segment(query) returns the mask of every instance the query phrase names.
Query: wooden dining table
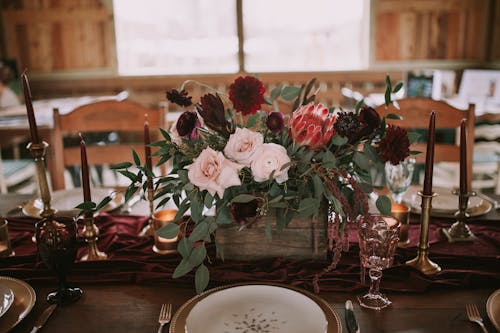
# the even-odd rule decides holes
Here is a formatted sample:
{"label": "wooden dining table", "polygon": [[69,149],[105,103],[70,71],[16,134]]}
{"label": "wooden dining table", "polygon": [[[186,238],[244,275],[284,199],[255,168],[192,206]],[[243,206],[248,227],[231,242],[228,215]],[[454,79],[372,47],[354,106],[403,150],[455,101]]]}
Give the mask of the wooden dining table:
{"label": "wooden dining table", "polygon": [[[58,307],[40,332],[62,333],[83,332],[157,332],[160,308],[163,303],[172,303],[176,309],[196,295],[192,277],[176,279],[160,274],[162,268],[157,266],[158,277],[148,280],[139,269],[125,266],[128,273],[123,279],[114,279],[111,275],[123,262],[111,253],[107,253],[112,255],[108,262],[90,263],[76,263],[75,274],[68,277],[71,283],[83,289],[83,298],[72,304]],[[354,304],[354,311],[362,333],[377,332],[481,332],[480,327],[466,318],[465,304],[476,303],[489,333],[496,331],[487,315],[485,305],[488,298],[500,285],[500,273],[493,271],[493,276],[487,279],[488,283],[464,287],[429,283],[421,290],[387,288],[383,290],[393,302],[391,306],[381,311],[377,311],[361,308],[356,299],[357,295],[366,292],[366,288],[343,287],[335,275],[328,276],[318,295],[330,304],[339,317],[343,332],[348,332],[344,318],[344,304],[349,298]],[[47,277],[41,263],[34,262],[34,249],[26,253],[26,240],[22,249],[20,240],[13,242],[14,250],[18,246],[21,255],[9,258],[0,258],[0,275],[12,276],[28,282],[36,292],[36,303],[28,315],[10,332],[15,333],[30,332],[36,320],[47,306],[46,295],[56,287],[56,280]],[[0,195],[0,215],[6,215],[11,224],[29,222],[16,207],[28,200],[31,196],[14,194]],[[107,228],[115,221],[147,214],[147,203],[139,202],[128,212],[116,211],[104,217],[108,224],[101,224],[101,228]],[[489,229],[484,233],[500,235],[500,213],[492,209],[482,220]],[[401,266],[388,271],[389,281],[403,271],[410,277],[425,280],[424,276],[405,267]],[[176,260],[176,255],[162,256],[151,252],[148,258],[158,265],[168,265]],[[308,288],[309,284],[300,285],[298,275],[296,282],[293,277],[285,278],[285,284],[296,284],[300,287]],[[215,276],[215,280],[208,287],[212,288],[235,282],[222,281]],[[127,237],[127,251],[134,251],[139,245],[134,243],[134,239]],[[346,260],[351,263],[357,260],[352,251],[344,255]],[[149,249],[152,242],[142,239],[143,244]],[[254,282],[266,283],[268,279],[255,278]],[[29,258],[30,264],[22,265],[23,258]],[[405,249],[409,254],[415,254],[414,249]],[[111,252],[116,244],[111,243],[108,248]],[[497,240],[493,245],[499,250],[500,246]],[[92,265],[92,270],[86,275],[86,269]],[[121,227],[116,229],[113,237],[119,237],[116,233]],[[337,282],[339,286],[329,288]],[[23,268],[15,271],[14,266]],[[404,279],[398,282],[404,286]],[[162,332],[169,332],[166,326]],[[239,267],[239,263],[230,267]],[[497,253],[496,262],[500,258]],[[355,271],[351,276],[359,274]],[[139,231],[142,226],[136,226]]]}

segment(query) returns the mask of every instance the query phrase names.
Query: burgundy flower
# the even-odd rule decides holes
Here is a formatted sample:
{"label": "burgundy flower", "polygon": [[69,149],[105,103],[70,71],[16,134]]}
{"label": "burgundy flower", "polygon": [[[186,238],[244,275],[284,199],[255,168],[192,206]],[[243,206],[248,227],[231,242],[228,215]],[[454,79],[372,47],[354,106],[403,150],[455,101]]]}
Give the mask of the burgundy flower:
{"label": "burgundy flower", "polygon": [[251,201],[246,203],[232,203],[231,205],[230,212],[232,217],[238,224],[247,226],[247,227],[256,222],[258,218],[257,213],[259,206],[258,200],[255,199]]}
{"label": "burgundy flower", "polygon": [[192,100],[191,102],[192,97],[188,96],[188,92],[184,90],[179,91],[175,89],[166,92],[166,96],[169,101],[178,105],[186,107],[192,105]]}
{"label": "burgundy flower", "polygon": [[176,129],[178,133],[181,137],[189,137],[189,139],[196,139],[198,136],[197,128],[201,126],[196,112],[191,111],[187,111],[182,113],[179,118],[176,124]]}
{"label": "burgundy flower", "polygon": [[358,118],[363,125],[363,127],[361,131],[361,135],[363,136],[367,136],[373,133],[373,131],[377,129],[380,125],[381,124],[381,120],[379,115],[376,111],[376,110],[370,107],[363,107],[360,111]]}
{"label": "burgundy flower", "polygon": [[393,165],[397,165],[407,157],[408,157],[410,152],[409,147],[410,145],[407,130],[398,126],[388,125],[385,136],[380,140],[379,146],[381,157],[382,162],[390,161]]}
{"label": "burgundy flower", "polygon": [[284,115],[280,112],[271,112],[268,116],[266,122],[267,128],[274,133],[279,133],[284,127]]}
{"label": "burgundy flower", "polygon": [[334,126],[337,133],[341,136],[348,138],[349,142],[352,143],[356,141],[360,136],[360,131],[362,126],[361,122],[355,114],[351,112],[340,112],[337,120]]}
{"label": "burgundy flower", "polygon": [[245,77],[239,77],[230,85],[229,92],[229,98],[232,102],[235,109],[244,115],[253,114],[257,111],[264,102],[264,96],[265,89],[261,81],[251,76],[247,76]]}
{"label": "burgundy flower", "polygon": [[234,133],[234,128],[233,123],[226,119],[224,105],[221,99],[218,95],[206,94],[200,98],[200,103],[196,105],[198,112],[201,116],[208,127],[213,130],[217,132],[227,138],[230,134]]}

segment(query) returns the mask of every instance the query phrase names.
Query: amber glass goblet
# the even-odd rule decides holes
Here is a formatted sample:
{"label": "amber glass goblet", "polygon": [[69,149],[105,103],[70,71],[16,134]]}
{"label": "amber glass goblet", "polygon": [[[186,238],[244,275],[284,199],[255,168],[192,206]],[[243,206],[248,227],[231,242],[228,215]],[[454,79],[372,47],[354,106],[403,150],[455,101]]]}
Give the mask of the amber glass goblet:
{"label": "amber glass goblet", "polygon": [[386,296],[379,291],[379,287],[382,276],[382,270],[392,266],[395,251],[399,238],[399,223],[394,217],[379,215],[373,215],[361,218],[358,230],[361,263],[362,265],[362,270],[369,269],[369,276],[371,281],[368,293],[357,297],[361,306],[372,309],[379,310],[388,306],[392,303]]}
{"label": "amber glass goblet", "polygon": [[50,217],[39,221],[36,225],[36,242],[39,254],[42,260],[47,267],[56,274],[59,284],[58,289],[48,294],[47,299],[48,303],[67,304],[76,301],[82,296],[83,292],[80,288],[73,288],[68,286],[66,278],[68,272],[76,259],[77,251],[77,225],[75,219],[60,217]]}

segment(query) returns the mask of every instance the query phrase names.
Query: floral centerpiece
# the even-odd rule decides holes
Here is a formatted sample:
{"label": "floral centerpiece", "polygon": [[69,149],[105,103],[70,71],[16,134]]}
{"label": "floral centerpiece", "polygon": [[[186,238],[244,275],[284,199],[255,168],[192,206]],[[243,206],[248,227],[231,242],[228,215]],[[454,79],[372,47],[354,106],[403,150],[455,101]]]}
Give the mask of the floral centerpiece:
{"label": "floral centerpiece", "polygon": [[[168,176],[154,178],[156,199],[160,206],[173,199],[178,208],[177,221],[190,209],[191,218],[195,225],[189,237],[180,239],[178,249],[183,258],[173,274],[174,279],[195,269],[196,290],[200,292],[207,287],[209,275],[206,243],[213,242],[212,235],[221,224],[237,223],[244,229],[259,221],[262,216],[274,213],[277,229],[284,229],[295,216],[316,217],[325,202],[335,213],[329,225],[334,232],[329,231],[329,237],[340,238],[346,223],[368,212],[367,194],[373,191],[370,169],[375,168],[381,169],[386,161],[397,164],[409,155],[409,140],[406,130],[386,123],[373,108],[366,107],[361,100],[353,110],[345,111],[315,103],[314,80],[300,87],[281,85],[275,88],[266,97],[263,83],[254,76],[238,77],[230,86],[228,94],[211,89],[195,104],[185,89],[190,82],[186,82],[180,89],[167,91],[167,99],[185,109],[170,132],[161,129],[164,140],[151,144],[158,148],[154,155],[161,157],[158,165],[172,160],[172,168]],[[141,185],[146,189],[145,176],[154,177],[151,171],[144,167],[134,153],[135,164],[140,170],[137,174],[127,170],[131,164],[117,166],[121,173],[133,180],[126,193],[134,193]],[[179,224],[170,224],[157,232],[161,237],[173,238],[179,231]],[[381,195],[376,203],[379,210],[387,214],[390,210],[390,200]],[[387,78],[386,104],[391,103],[390,94],[401,89],[401,82],[392,89],[391,80]],[[277,99],[288,101],[291,109],[288,113],[280,112]],[[333,259],[335,264],[339,259],[340,248],[335,248]],[[266,225],[265,233],[269,238],[271,226]],[[217,253],[223,254],[221,246],[216,242]]]}

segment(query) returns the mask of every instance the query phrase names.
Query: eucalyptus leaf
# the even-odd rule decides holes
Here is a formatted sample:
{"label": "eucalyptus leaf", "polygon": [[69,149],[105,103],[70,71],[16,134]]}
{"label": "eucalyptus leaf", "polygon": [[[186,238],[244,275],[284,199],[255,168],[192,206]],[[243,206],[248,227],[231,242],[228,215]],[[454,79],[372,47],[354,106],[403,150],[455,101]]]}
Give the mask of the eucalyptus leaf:
{"label": "eucalyptus leaf", "polygon": [[272,240],[272,228],[271,221],[270,219],[266,221],[264,232],[266,236],[269,240]]}
{"label": "eucalyptus leaf", "polygon": [[204,244],[197,245],[199,246],[194,247],[188,259],[192,266],[194,267],[199,265],[202,264],[206,257],[207,253],[206,249]]}
{"label": "eucalyptus leaf", "polygon": [[399,92],[403,86],[403,82],[401,81],[397,83],[393,89],[392,92],[395,93]]}
{"label": "eucalyptus leaf", "polygon": [[231,202],[236,203],[247,203],[252,201],[256,199],[258,199],[258,197],[248,194],[239,194],[231,200]]}
{"label": "eucalyptus leaf", "polygon": [[216,250],[216,254],[223,262],[224,260],[224,249],[222,243],[221,245],[217,239],[215,239]]}
{"label": "eucalyptus leaf", "polygon": [[384,215],[390,215],[391,209],[391,203],[390,199],[386,196],[385,195],[381,195],[377,198],[376,202],[376,206],[380,213]]}
{"label": "eucalyptus leaf", "polygon": [[198,267],[198,268],[195,273],[195,281],[196,293],[201,294],[205,289],[208,285],[209,281],[209,272],[208,268],[204,265],[203,264]]}
{"label": "eucalyptus leaf", "polygon": [[183,237],[179,240],[178,244],[177,249],[183,258],[187,258],[190,256],[192,249],[193,249],[192,244],[187,238]]}
{"label": "eucalyptus leaf", "polygon": [[271,97],[273,100],[278,98],[280,96],[284,86],[280,85],[271,90]]}
{"label": "eucalyptus leaf", "polygon": [[297,98],[301,90],[301,88],[299,87],[291,86],[287,86],[283,88],[282,93],[282,98],[287,101],[291,101],[296,98]]}
{"label": "eucalyptus leaf", "polygon": [[95,207],[96,211],[99,211],[100,210],[109,203],[112,199],[112,197],[108,196],[107,196]]}
{"label": "eucalyptus leaf", "polygon": [[165,139],[166,141],[170,142],[172,141],[170,135],[169,136],[168,132],[161,128],[159,128],[160,131],[162,135]]}
{"label": "eucalyptus leaf", "polygon": [[189,272],[195,267],[188,259],[184,258],[179,264],[174,271],[173,275],[172,276],[173,278],[177,278],[183,276]]}
{"label": "eucalyptus leaf", "polygon": [[129,162],[124,162],[116,164],[110,166],[110,169],[116,170],[119,169],[125,169],[131,167],[133,164]]}
{"label": "eucalyptus leaf", "polygon": [[203,219],[203,214],[202,216],[204,205],[204,204],[200,199],[200,197],[199,192],[196,192],[191,199],[191,205],[190,203],[191,212],[191,216],[193,220],[197,223]]}
{"label": "eucalyptus leaf", "polygon": [[384,118],[389,119],[402,120],[403,118],[402,116],[397,114],[391,113],[388,114],[384,116],[386,117]]}
{"label": "eucalyptus leaf", "polygon": [[219,224],[230,224],[233,222],[231,217],[229,208],[227,207],[221,207],[218,212],[217,216],[216,217],[216,223]]}
{"label": "eucalyptus leaf", "polygon": [[90,201],[86,202],[81,203],[74,208],[80,209],[84,211],[90,211],[95,210],[96,204],[96,203]]}
{"label": "eucalyptus leaf", "polygon": [[332,143],[337,146],[341,146],[347,143],[348,142],[348,138],[338,135],[337,135],[332,138]]}
{"label": "eucalyptus leaf", "polygon": [[135,149],[133,148],[132,147],[132,151],[134,162],[136,166],[140,166],[141,164],[140,158],[139,157]]}
{"label": "eucalyptus leaf", "polygon": [[204,239],[207,234],[208,234],[209,228],[208,224],[205,221],[198,223],[189,236],[189,241],[194,242]]}
{"label": "eucalyptus leaf", "polygon": [[172,239],[178,236],[179,232],[179,225],[175,223],[169,223],[159,229],[155,232],[157,236],[163,238]]}

